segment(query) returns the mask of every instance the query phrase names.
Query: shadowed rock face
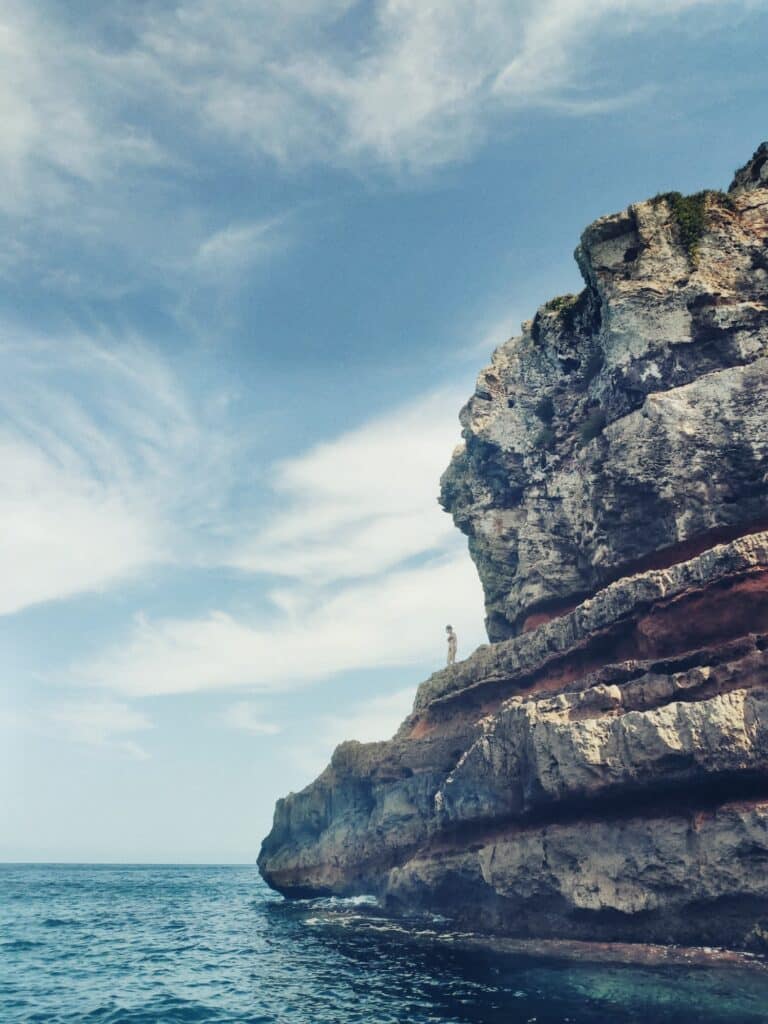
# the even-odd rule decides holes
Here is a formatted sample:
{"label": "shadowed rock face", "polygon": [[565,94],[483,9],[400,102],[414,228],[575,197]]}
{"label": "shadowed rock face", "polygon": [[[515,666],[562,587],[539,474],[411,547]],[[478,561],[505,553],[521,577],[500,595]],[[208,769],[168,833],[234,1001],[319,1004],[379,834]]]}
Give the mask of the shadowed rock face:
{"label": "shadowed rock face", "polygon": [[279,802],[258,862],[265,880],[287,895],[375,893],[396,908],[437,910],[470,927],[514,936],[752,945],[768,927],[768,260],[768,144],[736,175],[729,193],[658,197],[589,226],[576,253],[587,286],[580,296],[552,301],[497,351],[462,414],[465,442],[442,479],[442,501],[466,535],[485,590],[490,644],[420,685],[412,712],[391,742],[341,744],[319,780]]}

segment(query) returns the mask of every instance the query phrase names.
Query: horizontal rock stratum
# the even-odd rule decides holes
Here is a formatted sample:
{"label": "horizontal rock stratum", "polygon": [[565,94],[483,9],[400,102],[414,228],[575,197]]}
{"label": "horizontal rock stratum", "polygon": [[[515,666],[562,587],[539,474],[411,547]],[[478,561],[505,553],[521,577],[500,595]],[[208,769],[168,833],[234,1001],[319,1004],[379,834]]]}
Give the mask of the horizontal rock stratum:
{"label": "horizontal rock stratum", "polygon": [[272,831],[263,844],[258,865],[268,883],[288,896],[374,893],[395,909],[439,911],[465,927],[512,936],[751,946],[768,936],[768,143],[736,175],[729,192],[661,195],[595,222],[584,233],[575,255],[587,286],[579,295],[555,298],[495,353],[461,415],[464,440],[443,477],[441,501],[468,540],[485,592],[489,644],[420,685],[412,712],[390,742],[343,743],[316,782],[278,802]]}

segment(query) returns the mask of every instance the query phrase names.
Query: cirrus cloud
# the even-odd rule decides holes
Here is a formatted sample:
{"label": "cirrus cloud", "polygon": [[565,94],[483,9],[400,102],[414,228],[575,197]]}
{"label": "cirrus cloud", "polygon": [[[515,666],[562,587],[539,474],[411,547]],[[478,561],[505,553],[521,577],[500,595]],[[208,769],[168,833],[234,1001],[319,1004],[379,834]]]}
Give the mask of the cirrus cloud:
{"label": "cirrus cloud", "polygon": [[431,392],[292,458],[275,463],[269,475],[274,495],[261,530],[235,539],[224,561],[255,580],[277,581],[269,592],[272,610],[249,616],[219,608],[192,618],[138,616],[128,636],[92,660],[72,668],[72,680],[128,695],[143,696],[239,688],[270,692],[317,682],[343,672],[442,660],[445,622],[457,624],[465,649],[483,641],[481,587],[464,542],[436,501],[437,481],[459,436],[456,392]]}
{"label": "cirrus cloud", "polygon": [[35,604],[103,588],[147,570],[152,565],[178,560],[185,537],[195,529],[195,517],[213,513],[224,496],[228,445],[224,431],[206,431],[179,383],[160,354],[135,337],[99,340],[82,335],[49,339],[4,323],[0,328],[0,351],[5,383],[0,399],[0,468],[4,482],[0,502],[0,614],[8,614]]}
{"label": "cirrus cloud", "polygon": [[[449,5],[426,4],[419,0],[332,0],[296,0],[278,5],[240,0],[187,0],[169,5],[112,5],[84,26],[49,1],[33,7],[6,0],[0,18],[0,107],[6,114],[0,159],[7,185],[0,201],[10,209],[44,201],[55,205],[76,197],[75,184],[114,183],[116,174],[158,167],[185,174],[191,158],[190,133],[205,145],[227,144],[245,155],[293,166],[316,162],[349,167],[374,163],[389,169],[419,171],[465,157],[499,125],[521,111],[549,108],[571,116],[592,115],[647,97],[655,85],[650,79],[639,92],[596,85],[589,73],[595,55],[612,38],[647,29],[717,30],[735,16],[761,6],[748,0],[455,0]],[[183,125],[184,131],[168,131],[168,125]]]}

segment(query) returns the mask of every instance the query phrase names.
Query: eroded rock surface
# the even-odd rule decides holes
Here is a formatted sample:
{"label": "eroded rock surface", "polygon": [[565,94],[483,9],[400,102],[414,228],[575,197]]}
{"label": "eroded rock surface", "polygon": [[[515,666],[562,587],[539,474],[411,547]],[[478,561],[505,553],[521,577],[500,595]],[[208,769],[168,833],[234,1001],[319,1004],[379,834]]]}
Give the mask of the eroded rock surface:
{"label": "eroded rock surface", "polygon": [[722,945],[747,943],[768,905],[768,800],[749,804],[726,803],[713,810],[684,811],[670,808],[662,815],[597,818],[516,829],[477,839],[469,848],[448,850],[412,858],[388,877],[390,900],[404,908],[427,904],[449,914],[461,893],[462,923],[481,929],[507,930],[536,936]]}
{"label": "eroded rock surface", "polygon": [[496,352],[462,415],[465,442],[442,479],[442,501],[466,535],[485,590],[489,644],[419,686],[412,713],[390,742],[341,744],[325,772],[307,788],[280,801],[258,862],[266,881],[288,895],[375,893],[395,907],[440,911],[475,929],[536,938],[755,945],[768,935],[768,239],[768,145],[764,144],[737,174],[729,192],[660,196],[590,225],[575,253],[587,285],[581,295],[553,300]]}
{"label": "eroded rock surface", "polygon": [[768,420],[763,414],[768,378],[765,359],[768,340],[768,193],[760,151],[748,167],[761,166],[753,183],[749,168],[738,173],[741,184],[728,194],[711,192],[685,200],[673,194],[633,205],[621,213],[600,219],[584,231],[576,256],[587,286],[579,296],[562,296],[541,308],[519,336],[498,347],[461,415],[465,441],[442,480],[442,503],[465,533],[484,586],[490,639],[502,640],[649,561],[684,559],[691,543],[698,549],[755,523],[767,526],[765,460]]}

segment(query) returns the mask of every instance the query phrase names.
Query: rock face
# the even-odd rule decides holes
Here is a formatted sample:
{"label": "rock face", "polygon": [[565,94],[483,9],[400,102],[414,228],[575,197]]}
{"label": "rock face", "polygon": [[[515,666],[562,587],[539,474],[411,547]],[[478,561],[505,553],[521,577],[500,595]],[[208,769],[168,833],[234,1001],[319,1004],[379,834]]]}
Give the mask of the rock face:
{"label": "rock face", "polygon": [[751,945],[768,925],[768,143],[737,174],[729,192],[660,196],[598,221],[585,231],[575,255],[587,285],[581,294],[553,300],[496,352],[461,415],[465,440],[442,479],[442,503],[465,533],[484,587],[490,644],[420,685],[412,713],[390,742],[341,744],[324,773],[306,789],[279,802],[258,862],[265,880],[288,896],[375,893],[395,908],[438,910],[465,926],[517,936]]}

